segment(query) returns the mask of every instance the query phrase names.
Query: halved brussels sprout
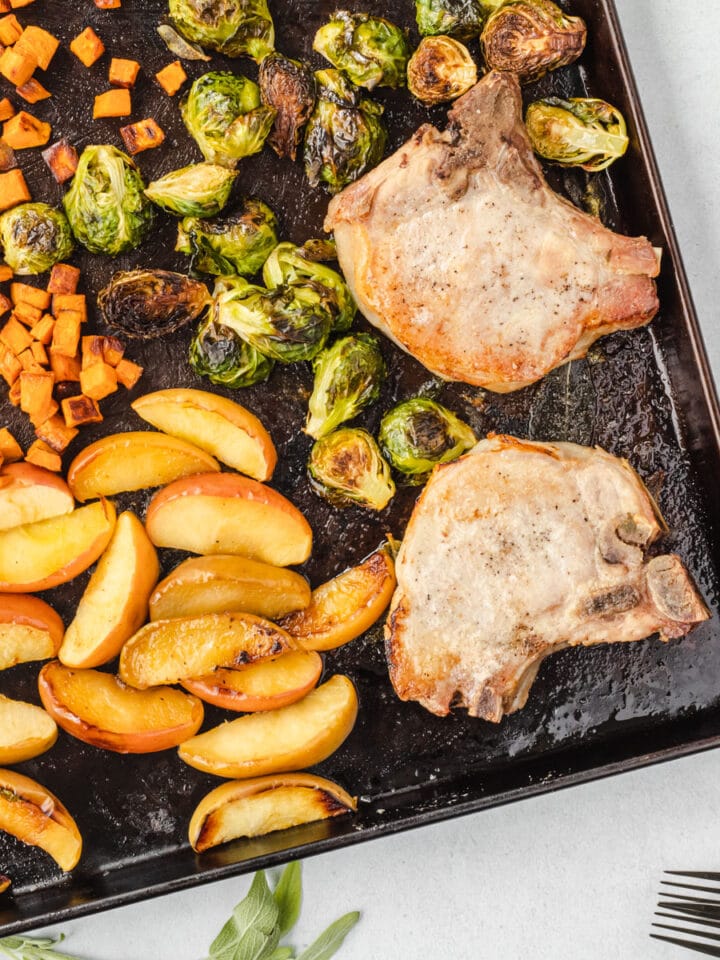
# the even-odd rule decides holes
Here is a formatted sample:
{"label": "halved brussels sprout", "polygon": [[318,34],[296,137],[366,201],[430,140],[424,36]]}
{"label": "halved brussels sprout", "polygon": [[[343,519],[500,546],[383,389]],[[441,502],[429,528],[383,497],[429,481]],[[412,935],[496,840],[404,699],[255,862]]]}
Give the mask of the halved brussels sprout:
{"label": "halved brussels sprout", "polygon": [[[475,37],[480,33],[487,11],[488,4],[482,0],[416,0],[416,19],[419,31],[422,36],[447,35],[467,40]],[[503,0],[495,0],[494,6]]]}
{"label": "halved brussels sprout", "polygon": [[316,32],[312,48],[321,54],[358,86],[371,90],[377,86],[387,86],[395,88],[405,85],[406,68],[410,52],[404,32],[388,20],[365,13],[350,13],[344,10],[334,12],[331,20]]}
{"label": "halved brussels sprout", "polygon": [[[263,279],[266,286],[272,288],[288,283],[314,281],[327,289],[330,300],[334,300],[336,318],[332,329],[337,332],[343,332],[349,329],[354,319],[357,307],[346,283],[338,272],[308,257],[305,253],[305,247],[298,247],[288,241],[277,245],[265,262],[263,269]],[[306,243],[313,244],[313,240]]]}
{"label": "halved brussels sprout", "polygon": [[105,321],[111,326],[120,330],[128,337],[139,339],[153,339],[174,331],[197,319],[211,302],[209,291],[205,285],[184,275],[170,271],[151,269],[138,269],[115,274],[108,285],[98,294],[98,306]]}
{"label": "halved brussels sprout", "polygon": [[224,71],[206,73],[194,81],[187,96],[181,103],[181,114],[187,130],[196,142],[206,160],[234,168],[240,159],[260,151],[272,126],[275,115],[275,109],[262,104],[259,87],[245,76]]}
{"label": "halved brussels sprout", "polygon": [[6,264],[18,275],[32,275],[46,272],[56,263],[67,258],[71,254],[74,245],[69,223],[62,211],[42,202],[28,202],[16,206],[0,215],[0,243]]}
{"label": "halved brussels sprout", "polygon": [[266,0],[169,0],[169,14],[179,31],[189,40],[232,57],[247,55],[259,62],[274,49],[274,27]]}
{"label": "halved brussels sprout", "polygon": [[314,380],[313,390],[309,400],[309,412],[304,431],[316,439],[326,436],[344,422],[353,418],[363,409],[378,398],[381,386],[386,374],[386,368],[376,337],[361,333],[342,338],[320,353],[313,362]]}
{"label": "halved brussels sprout", "polygon": [[422,483],[430,472],[437,464],[451,462],[473,447],[478,441],[472,429],[444,406],[428,398],[419,397],[399,403],[382,418],[379,435],[379,443],[385,455],[395,469],[402,473],[413,483]]}
{"label": "halved brussels sprout", "polygon": [[75,238],[91,252],[115,255],[136,248],[148,233],[154,218],[154,207],[144,194],[145,185],[136,166],[127,155],[111,145],[90,145],[84,149],[70,187],[63,200],[65,211]]}
{"label": "halved brussels sprout", "polygon": [[217,218],[185,218],[179,226],[177,250],[190,254],[192,258],[192,268],[200,272],[219,276],[236,273],[250,277],[258,272],[277,243],[277,218],[266,204],[255,198],[245,198],[238,210]]}
{"label": "halved brussels sprout", "polygon": [[213,316],[208,316],[198,327],[189,347],[189,362],[195,372],[208,378],[211,383],[233,389],[246,387],[267,380],[274,366],[274,361],[262,354],[230,328],[218,323]]}
{"label": "halved brussels sprout", "polygon": [[295,161],[303,127],[309,118],[315,103],[315,80],[312,70],[306,65],[276,52],[267,56],[262,62],[259,69],[259,84],[263,103],[275,109],[276,114],[272,130],[267,141],[281,158],[287,157]]}
{"label": "halved brussels sprout", "polygon": [[539,156],[563,166],[581,166],[585,171],[596,172],[605,169],[626,152],[629,143],[624,116],[614,107],[601,99],[577,98],[566,100],[558,98],[548,98],[529,104],[526,115],[526,125],[533,148]]}
{"label": "halved brussels sprout", "polygon": [[344,506],[354,504],[378,511],[384,509],[395,494],[395,487],[388,464],[384,459],[373,437],[365,430],[358,428],[342,428],[316,441],[312,448],[308,462],[308,473],[314,490],[335,505]]}
{"label": "halved brussels sprout", "polygon": [[336,70],[328,69],[315,73],[318,90],[318,99],[305,131],[304,152],[305,170],[311,185],[325,184],[330,193],[337,193],[381,161],[385,149],[387,134],[381,119],[382,106],[362,96],[359,91]]}
{"label": "halved brussels sprout", "polygon": [[149,184],[144,194],[165,211],[183,217],[209,217],[217,215],[227,203],[237,173],[219,164],[204,162],[187,166],[171,172]]}
{"label": "halved brussels sprout", "polygon": [[426,105],[434,105],[453,100],[465,93],[477,82],[477,68],[468,50],[463,44],[448,36],[434,36],[423,39],[411,58],[407,69],[408,87],[412,95]]}

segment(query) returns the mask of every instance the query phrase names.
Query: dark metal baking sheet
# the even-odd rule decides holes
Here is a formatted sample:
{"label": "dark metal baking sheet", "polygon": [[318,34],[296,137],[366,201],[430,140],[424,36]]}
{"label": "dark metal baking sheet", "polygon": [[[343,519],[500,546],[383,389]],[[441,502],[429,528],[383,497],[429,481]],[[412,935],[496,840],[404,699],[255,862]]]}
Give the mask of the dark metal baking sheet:
{"label": "dark metal baking sheet", "polygon": [[[15,878],[11,893],[0,899],[0,932],[9,933],[406,829],[720,744],[718,581],[720,517],[720,412],[612,0],[572,0],[571,7],[589,23],[589,44],[580,62],[526,90],[526,99],[549,92],[599,95],[622,108],[632,131],[632,150],[608,172],[593,178],[605,222],[624,233],[646,235],[665,251],[659,286],[662,311],[649,328],[604,338],[586,360],[563,367],[535,386],[505,397],[435,380],[415,362],[384,342],[391,373],[379,403],[360,420],[372,430],[391,402],[424,388],[469,420],[480,436],[493,429],[534,438],[595,443],[630,459],[656,495],[671,530],[662,547],[682,554],[714,615],[685,639],[662,645],[655,639],[627,645],[565,651],[544,662],[525,709],[494,726],[459,714],[442,720],[395,698],[387,678],[379,626],[348,647],[326,655],[326,672],[346,671],[357,685],[361,706],[357,727],[340,750],[317,769],[361,797],[356,818],[298,828],[251,841],[239,841],[197,857],[186,844],[186,826],[195,804],[218,780],[186,767],[173,752],[125,757],[96,750],[63,734],[51,752],[19,767],[58,794],[76,817],[85,840],[84,858],[71,876],[63,876],[46,855],[0,833],[0,869]],[[91,121],[92,97],[106,87],[107,55],[88,71],[67,52],[67,40],[91,23],[113,54],[139,58],[144,70],[134,94],[134,119],[154,115],[169,135],[164,147],[138,157],[146,180],[200,157],[178,119],[177,101],[164,97],[150,77],[171,58],[154,31],[165,9],[164,0],[125,0],[121,11],[98,11],[90,0],[70,4],[54,0],[41,0],[19,11],[21,21],[44,23],[65,42],[47,77],[54,98],[32,109],[80,147],[89,142],[117,142],[118,121]],[[400,537],[418,490],[404,489],[382,515],[333,510],[312,494],[303,471],[310,440],[300,431],[311,378],[307,364],[276,370],[268,384],[235,395],[267,422],[281,455],[273,483],[308,515],[317,544],[305,571],[315,584],[363,557],[389,530]],[[262,196],[280,215],[283,237],[299,242],[319,233],[328,197],[307,187],[302,170],[266,151],[241,163],[237,191]],[[113,261],[77,253],[87,294],[95,294],[116,269],[146,264],[183,269],[183,258],[173,253],[174,222],[162,215],[152,239],[136,252]],[[169,385],[202,386],[184,362],[189,335],[181,332],[163,341],[130,348],[129,355],[147,368],[134,394]],[[271,0],[281,50],[320,63],[310,50],[313,33],[336,5],[330,0]],[[403,93],[383,93],[392,150],[427,118],[442,124],[444,110],[425,111]],[[140,427],[123,391],[104,401],[105,423],[84,432],[69,453],[103,433]],[[36,150],[20,156],[35,198],[58,202],[61,195]],[[0,692],[38,702],[35,665],[0,672]],[[414,41],[413,4],[353,0],[348,7],[386,14],[409,27]],[[582,205],[589,181],[584,173],[551,171],[552,184]],[[47,595],[68,621],[88,575]],[[2,394],[2,419],[28,443],[31,435]],[[118,497],[118,505],[143,511],[148,493]],[[255,76],[254,64],[217,58],[212,63]],[[179,557],[167,550],[162,558],[166,571]],[[207,726],[217,721],[221,712],[207,709]],[[191,64],[191,77],[205,72],[205,64]]]}

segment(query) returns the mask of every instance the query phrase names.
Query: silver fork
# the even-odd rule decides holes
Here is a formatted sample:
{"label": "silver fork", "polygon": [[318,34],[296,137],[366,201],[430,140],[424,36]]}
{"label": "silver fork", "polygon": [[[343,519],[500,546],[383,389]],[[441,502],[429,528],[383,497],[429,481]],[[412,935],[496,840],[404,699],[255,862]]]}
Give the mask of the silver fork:
{"label": "silver fork", "polygon": [[[720,933],[714,933],[709,930],[720,931],[720,872],[701,872],[665,871],[666,875],[699,881],[707,881],[716,885],[681,882],[673,880],[662,880],[661,885],[665,888],[661,892],[655,916],[674,921],[674,925],[670,923],[653,922],[652,927],[695,938],[691,940],[654,932],[650,934],[652,938],[677,945],[704,955],[720,958]],[[697,896],[704,893],[714,895],[710,897]],[[693,926],[677,926],[677,922]]]}

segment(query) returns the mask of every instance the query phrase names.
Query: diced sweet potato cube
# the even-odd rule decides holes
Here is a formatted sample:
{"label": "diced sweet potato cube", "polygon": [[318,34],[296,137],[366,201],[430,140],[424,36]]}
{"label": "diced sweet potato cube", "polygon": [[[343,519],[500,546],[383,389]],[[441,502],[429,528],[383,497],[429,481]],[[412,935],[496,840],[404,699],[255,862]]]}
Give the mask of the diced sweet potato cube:
{"label": "diced sweet potato cube", "polygon": [[32,327],[41,319],[43,312],[30,304],[26,303],[18,303],[13,310],[13,316],[27,327]]}
{"label": "diced sweet potato cube", "polygon": [[15,108],[9,99],[6,97],[1,99],[0,100],[0,122],[10,119],[15,113]]}
{"label": "diced sweet potato cube", "polygon": [[31,329],[31,336],[37,341],[46,346],[52,341],[52,335],[56,319],[49,314],[44,314],[38,322]]}
{"label": "diced sweet potato cube", "polygon": [[96,400],[100,400],[119,389],[115,368],[101,361],[81,370],[80,382],[82,393]]}
{"label": "diced sweet potato cube", "polygon": [[12,282],[10,289],[11,298],[14,304],[25,303],[44,311],[50,307],[51,299],[51,295],[46,291],[32,285],[20,282]]}
{"label": "diced sweet potato cube", "polygon": [[0,374],[9,386],[12,386],[17,380],[22,370],[22,365],[15,354],[4,344],[0,342]]}
{"label": "diced sweet potato cube", "polygon": [[159,146],[165,140],[165,134],[153,118],[148,118],[120,128],[120,133],[127,151],[131,155]]}
{"label": "diced sweet potato cube", "polygon": [[14,47],[7,47],[0,57],[0,74],[17,87],[21,86],[29,81],[38,65],[37,59],[34,54],[18,52]]}
{"label": "diced sweet potato cube", "polygon": [[81,369],[80,361],[77,356],[65,356],[61,354],[50,352],[50,364],[51,370],[57,383],[68,382],[79,382]]}
{"label": "diced sweet potato cube", "polygon": [[87,314],[86,297],[82,294],[66,294],[54,294],[52,301],[52,313],[57,317],[60,312],[65,311],[73,311],[79,313],[83,322],[87,319]]}
{"label": "diced sweet potato cube", "polygon": [[20,389],[19,374],[10,386],[8,393],[8,401],[15,406],[19,406],[20,402]]}
{"label": "diced sweet potato cube", "polygon": [[46,145],[51,136],[51,125],[40,120],[25,111],[21,111],[5,122],[3,126],[3,139],[11,148],[17,150]]}
{"label": "diced sweet potato cube", "polygon": [[13,317],[10,317],[0,332],[0,340],[17,356],[24,350],[28,348],[32,342],[32,336],[18,320]]}
{"label": "diced sweet potato cube", "polygon": [[8,13],[11,11],[10,0],[0,0],[0,13],[5,14],[3,13]]}
{"label": "diced sweet potato cube", "polygon": [[122,4],[121,0],[94,0],[95,4],[98,9],[109,9],[109,10],[121,8]]}
{"label": "diced sweet potato cube", "polygon": [[67,264],[59,263],[53,266],[51,272],[47,288],[47,292],[51,294],[75,294],[80,277],[80,269]]}
{"label": "diced sweet potato cube", "polygon": [[82,367],[83,370],[92,365],[105,362],[104,357],[104,336],[94,335],[87,335],[82,337],[81,345]]}
{"label": "diced sweet potato cube", "polygon": [[95,400],[81,394],[76,396],[65,398],[61,403],[62,410],[66,425],[70,427],[74,427],[88,423],[101,422],[103,418]]}
{"label": "diced sweet potato cube", "polygon": [[123,357],[125,346],[117,337],[108,336],[104,337],[103,356],[104,362],[115,368]]}
{"label": "diced sweet potato cube", "polygon": [[80,336],[81,319],[75,311],[61,311],[56,318],[50,350],[52,354],[61,354],[67,357],[74,357],[77,352]]}
{"label": "diced sweet potato cube", "polygon": [[13,462],[22,459],[23,454],[20,446],[8,428],[4,427],[0,429],[0,453],[5,463]]}
{"label": "diced sweet potato cube", "polygon": [[102,41],[91,27],[87,27],[77,36],[73,40],[70,44],[70,49],[86,67],[90,67],[102,56],[105,51],[104,45]]}
{"label": "diced sweet potato cube", "polygon": [[128,389],[132,388],[140,378],[143,372],[143,368],[137,364],[124,358],[116,365],[115,370],[118,382]]}
{"label": "diced sweet potato cube", "polygon": [[32,416],[43,413],[39,423],[48,418],[54,411],[50,410],[53,400],[54,376],[49,372],[38,373],[23,371],[20,375],[21,399],[20,407],[22,411]]}
{"label": "diced sweet potato cube", "polygon": [[39,66],[43,71],[47,70],[59,46],[59,42],[57,38],[47,31],[38,26],[26,26],[17,42],[15,49],[22,53],[31,52],[36,58]]}
{"label": "diced sweet potato cube", "polygon": [[11,8],[14,9],[20,8],[28,6],[36,0],[9,0]]}
{"label": "diced sweet potato cube", "polygon": [[156,79],[164,91],[170,96],[174,96],[182,86],[187,79],[187,75],[180,61],[181,60],[177,60],[163,68],[155,75]]}
{"label": "diced sweet potato cube", "polygon": [[33,104],[51,97],[51,93],[45,88],[33,77],[21,86],[16,86],[16,93],[29,103]]}
{"label": "diced sweet potato cube", "polygon": [[140,68],[140,64],[136,61],[131,59],[113,58],[110,65],[109,72],[109,82],[112,86],[124,88],[132,88],[136,81]]}
{"label": "diced sweet potato cube", "polygon": [[132,113],[132,107],[130,91],[126,88],[116,88],[95,96],[93,111],[93,119],[128,116]]}
{"label": "diced sweet potato cube", "polygon": [[13,275],[12,269],[6,264],[0,263],[0,282],[5,282],[12,279]]}
{"label": "diced sweet potato cube", "polygon": [[11,309],[12,305],[11,299],[0,292],[0,317],[7,313]]}
{"label": "diced sweet potato cube", "polygon": [[26,461],[45,468],[54,472],[59,472],[62,468],[62,463],[60,455],[53,450],[49,445],[42,440],[38,439],[31,444],[25,456]]}
{"label": "diced sweet potato cube", "polygon": [[6,172],[0,173],[0,211],[4,211],[24,202],[31,200],[31,195],[21,169],[13,169]]}
{"label": "diced sweet potato cube", "polygon": [[40,341],[34,340],[30,348],[34,358],[38,364],[45,366],[49,366],[49,360],[47,352],[44,345]]}
{"label": "diced sweet potato cube", "polygon": [[0,43],[5,46],[10,46],[17,42],[23,33],[23,29],[19,22],[14,14],[0,18]]}
{"label": "diced sweet potato cube", "polygon": [[79,432],[77,428],[67,426],[62,416],[54,414],[42,423],[36,426],[35,431],[36,437],[44,442],[57,453],[62,453],[72,441],[77,436]]}
{"label": "diced sweet potato cube", "polygon": [[42,373],[46,372],[36,360],[33,354],[31,347],[30,347],[18,354],[18,359],[22,366],[23,372],[38,373]]}
{"label": "diced sweet potato cube", "polygon": [[0,172],[8,171],[17,167],[18,166],[14,150],[7,144],[4,140],[0,139]]}
{"label": "diced sweet potato cube", "polygon": [[58,183],[63,183],[73,177],[78,165],[78,152],[65,138],[61,140],[42,151],[42,157]]}

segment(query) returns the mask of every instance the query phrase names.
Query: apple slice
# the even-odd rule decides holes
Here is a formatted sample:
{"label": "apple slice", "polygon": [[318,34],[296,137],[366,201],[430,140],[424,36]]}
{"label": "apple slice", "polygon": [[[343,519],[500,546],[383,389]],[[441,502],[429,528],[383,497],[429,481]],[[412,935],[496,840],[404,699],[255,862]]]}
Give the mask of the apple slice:
{"label": "apple slice", "polygon": [[296,703],[272,711],[247,715],[225,723],[186,741],[178,750],[182,760],[201,771],[228,778],[239,779],[301,769],[319,763],[337,750],[352,730],[358,711],[357,694],[351,681],[345,675],[336,675]]}
{"label": "apple slice", "polygon": [[0,670],[6,669],[19,663],[47,659],[56,656],[63,639],[64,627],[62,620],[49,604],[36,597],[22,594],[0,594]]}
{"label": "apple slice", "polygon": [[68,471],[68,484],[77,500],[83,500],[151,487],[162,486],[181,477],[220,469],[216,460],[206,452],[183,440],[160,433],[148,431],[134,431],[109,435],[85,447],[73,460]]}
{"label": "apple slice", "polygon": [[139,689],[178,682],[189,678],[206,676],[218,667],[233,667],[272,657],[291,649],[293,645],[287,633],[268,621],[250,614],[240,613],[224,613],[156,621],[146,625],[127,641],[121,652],[119,670],[121,678],[130,685]]}
{"label": "apple slice", "polygon": [[370,628],[380,617],[390,602],[396,583],[393,558],[385,547],[374,553],[359,565],[349,569],[315,589],[309,607],[290,614],[279,621],[303,649],[324,651],[338,647],[354,639]]}
{"label": "apple slice", "polygon": [[52,717],[41,708],[33,704],[8,698],[0,694],[0,764],[16,764],[35,757],[49,749],[57,739],[57,727]]}
{"label": "apple slice", "polygon": [[237,611],[252,613],[273,620],[309,605],[311,593],[309,585],[303,577],[287,569],[232,555],[216,555],[190,558],[179,565],[157,586],[150,599],[150,619],[154,620],[216,612]]}
{"label": "apple slice", "polygon": [[310,555],[312,544],[312,531],[306,519],[294,505],[275,490],[251,479],[234,474],[222,473],[201,475],[178,480],[155,494],[147,510],[146,525],[150,538],[157,546],[172,547],[200,554],[237,554],[278,566],[284,566],[303,563]]}
{"label": "apple slice", "polygon": [[39,847],[47,852],[65,872],[72,870],[79,860],[82,849],[82,838],[75,822],[60,800],[48,790],[33,780],[13,771],[0,768],[0,829],[11,834],[26,844]]}
{"label": "apple slice", "polygon": [[203,721],[204,712],[202,703],[195,697],[172,688],[164,687],[141,691],[127,686],[117,676],[94,670],[75,670],[66,668],[57,660],[42,667],[39,676],[39,692],[46,710],[66,732],[80,740],[98,747],[120,753],[149,753],[175,747],[197,732]]}
{"label": "apple slice", "polygon": [[338,785],[326,779],[310,774],[290,773],[225,783],[213,790],[200,801],[191,818],[189,828],[189,840],[194,850],[201,852],[211,847],[242,837],[254,837],[295,826],[321,820],[356,811],[358,802]]}
{"label": "apple slice", "polygon": [[184,681],[183,686],[201,699],[222,708],[240,712],[253,712],[277,709],[299,700],[313,689],[320,678],[323,666],[321,657],[313,651],[292,651],[275,659],[257,663],[238,669],[218,669],[208,676]]}
{"label": "apple slice", "polygon": [[103,664],[117,656],[126,640],[134,634],[146,620],[148,606],[148,598],[159,577],[159,565],[155,549],[147,536],[143,525],[132,512],[126,511],[119,516],[110,542],[91,577],[77,608],[75,617],[68,627],[58,657],[68,667],[88,668]]}
{"label": "apple slice", "polygon": [[102,553],[110,540],[116,520],[116,511],[111,501],[102,500],[76,509],[71,513],[30,524],[25,524],[0,532],[0,592],[21,593],[44,590],[69,581],[89,567]]}
{"label": "apple slice", "polygon": [[271,437],[259,419],[247,409],[230,399],[203,390],[175,388],[145,394],[130,404],[140,416],[158,429],[192,443],[213,455],[221,462],[259,481],[265,481],[271,477],[277,461],[277,454]]}
{"label": "apple slice", "polygon": [[6,465],[0,472],[0,531],[26,523],[31,523],[72,512],[75,505],[73,496],[66,482],[55,473],[30,463],[19,462]]}

